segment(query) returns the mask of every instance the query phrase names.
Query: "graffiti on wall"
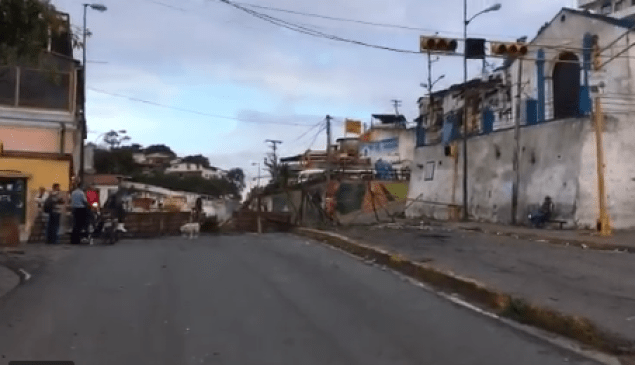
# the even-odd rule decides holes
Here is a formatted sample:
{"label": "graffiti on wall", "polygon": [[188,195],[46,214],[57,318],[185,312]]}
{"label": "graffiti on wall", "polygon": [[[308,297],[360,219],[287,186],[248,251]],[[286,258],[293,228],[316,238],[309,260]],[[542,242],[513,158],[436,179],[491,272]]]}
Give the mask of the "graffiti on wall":
{"label": "graffiti on wall", "polygon": [[380,156],[385,156],[394,153],[398,152],[399,146],[399,138],[389,138],[374,142],[366,142],[361,144],[360,149],[361,155],[365,157]]}

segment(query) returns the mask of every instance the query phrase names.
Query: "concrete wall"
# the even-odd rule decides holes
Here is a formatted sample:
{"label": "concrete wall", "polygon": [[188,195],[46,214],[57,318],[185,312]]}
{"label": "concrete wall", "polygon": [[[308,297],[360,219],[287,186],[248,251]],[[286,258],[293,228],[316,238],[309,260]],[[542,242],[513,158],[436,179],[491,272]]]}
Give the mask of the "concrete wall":
{"label": "concrete wall", "polygon": [[[520,179],[517,216],[520,222],[526,220],[526,215],[533,206],[540,204],[546,195],[553,197],[558,216],[577,224],[587,224],[590,216],[581,221],[577,214],[581,198],[586,206],[595,198],[593,194],[596,184],[580,181],[582,161],[592,161],[592,154],[582,152],[590,138],[593,142],[589,119],[569,119],[521,128]],[[515,177],[513,169],[514,141],[514,129],[471,138],[468,142],[468,200],[469,214],[475,219],[493,222],[510,223],[512,219],[512,189]],[[462,185],[463,173],[461,141],[457,141],[458,159],[446,156],[442,145],[420,147],[416,149],[408,199],[422,201],[412,203],[405,213],[410,217],[428,216],[438,219],[449,219],[448,205],[455,204],[461,205],[463,201]],[[425,181],[425,172],[427,163],[434,163],[435,168],[433,180]]]}

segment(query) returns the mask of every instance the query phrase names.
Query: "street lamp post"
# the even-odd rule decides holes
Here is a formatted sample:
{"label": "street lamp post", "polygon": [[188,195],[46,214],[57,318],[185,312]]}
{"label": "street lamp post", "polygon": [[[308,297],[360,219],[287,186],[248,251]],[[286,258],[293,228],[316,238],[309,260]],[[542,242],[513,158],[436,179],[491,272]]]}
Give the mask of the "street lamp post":
{"label": "street lamp post", "polygon": [[260,187],[260,177],[261,173],[260,166],[260,162],[252,162],[252,166],[253,166],[257,165],[258,167],[257,185],[258,190]]}
{"label": "street lamp post", "polygon": [[83,4],[83,44],[82,42],[83,54],[82,64],[83,72],[83,84],[82,107],[82,121],[80,129],[81,129],[80,158],[79,181],[83,183],[84,178],[85,160],[84,162],[85,143],[87,127],[86,116],[86,79],[87,75],[86,70],[87,46],[86,48],[87,28],[86,22],[87,14],[87,8],[90,7],[94,10],[102,12],[107,10],[106,6],[101,4],[94,3],[92,4]]}
{"label": "street lamp post", "polygon": [[[467,48],[464,51],[463,63],[464,69],[464,89],[463,94],[464,98],[463,117],[463,220],[468,220],[468,166],[467,149],[468,129],[467,124],[468,120],[467,109],[467,94],[465,85],[466,85],[468,77],[467,62]],[[467,17],[467,0],[464,0],[464,15],[463,40],[465,46],[467,39],[467,27],[471,21],[475,19],[478,16],[485,13],[500,10],[501,4],[497,3],[477,13],[469,19]]]}

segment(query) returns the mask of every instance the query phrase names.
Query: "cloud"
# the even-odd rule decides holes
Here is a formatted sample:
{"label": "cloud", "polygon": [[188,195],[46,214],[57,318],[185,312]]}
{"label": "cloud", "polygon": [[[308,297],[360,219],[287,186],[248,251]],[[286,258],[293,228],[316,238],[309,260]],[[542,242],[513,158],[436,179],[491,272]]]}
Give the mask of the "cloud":
{"label": "cloud", "polygon": [[[428,80],[425,56],[390,52],[298,34],[247,15],[218,1],[206,0],[160,0],[166,4],[187,10],[179,11],[144,0],[111,2],[106,13],[89,12],[88,24],[93,34],[88,45],[89,60],[107,61],[109,64],[90,64],[88,82],[91,87],[173,106],[264,123],[246,123],[203,117],[89,92],[88,106],[90,125],[98,130],[127,127],[142,143],[165,143],[184,153],[203,153],[221,167],[241,166],[250,169],[248,160],[261,160],[268,149],[262,140],[269,138],[284,140],[281,154],[295,154],[308,147],[311,138],[294,141],[297,136],[329,114],[340,117],[356,117],[367,121],[371,114],[392,112],[391,99],[403,100],[402,111],[410,120],[417,116],[416,100],[426,91],[418,85]],[[258,4],[284,9],[421,28],[417,31],[340,22],[270,11],[266,13],[343,37],[402,49],[417,50],[419,36],[439,31],[441,35],[460,38],[462,34],[462,0],[433,1],[427,0],[347,0],[343,1],[267,0]],[[543,23],[550,20],[562,6],[572,6],[572,0],[535,1],[517,0],[501,0],[503,7],[499,12],[482,15],[468,26],[470,36],[484,36],[489,40],[511,40],[524,35],[533,37]],[[438,89],[463,80],[461,57],[443,57],[433,68],[434,76],[445,75]],[[60,10],[70,12],[72,23],[81,24],[82,6],[74,0],[53,0]],[[474,14],[498,0],[468,0],[468,13]],[[274,120],[307,123],[305,128],[264,124]],[[470,76],[476,76],[480,68],[479,61],[470,61]]]}

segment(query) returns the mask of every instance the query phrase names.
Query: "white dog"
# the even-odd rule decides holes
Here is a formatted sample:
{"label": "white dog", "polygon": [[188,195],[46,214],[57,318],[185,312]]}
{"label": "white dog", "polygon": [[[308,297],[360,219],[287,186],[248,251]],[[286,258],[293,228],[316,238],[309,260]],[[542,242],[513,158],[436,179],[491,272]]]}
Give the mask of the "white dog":
{"label": "white dog", "polygon": [[189,235],[189,239],[197,238],[199,237],[200,229],[200,224],[195,222],[193,223],[187,223],[183,225],[180,229],[181,233],[182,233],[183,237]]}

